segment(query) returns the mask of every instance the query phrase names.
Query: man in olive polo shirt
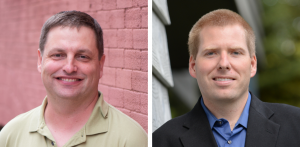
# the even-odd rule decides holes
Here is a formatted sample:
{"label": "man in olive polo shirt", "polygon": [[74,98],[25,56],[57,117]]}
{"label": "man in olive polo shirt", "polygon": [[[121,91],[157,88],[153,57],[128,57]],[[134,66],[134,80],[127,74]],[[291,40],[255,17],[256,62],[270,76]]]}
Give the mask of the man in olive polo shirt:
{"label": "man in olive polo shirt", "polygon": [[46,147],[50,146],[61,147],[68,147],[72,146],[85,147],[105,146],[108,147],[143,147],[147,146],[147,134],[139,124],[103,100],[103,95],[98,90],[98,82],[102,75],[105,56],[103,53],[103,44],[102,29],[95,19],[85,13],[74,11],[65,11],[57,14],[48,19],[44,25],[42,30],[38,52],[38,70],[41,74],[43,83],[46,89],[47,95],[41,106],[18,116],[9,122],[3,129],[0,134],[0,147]]}

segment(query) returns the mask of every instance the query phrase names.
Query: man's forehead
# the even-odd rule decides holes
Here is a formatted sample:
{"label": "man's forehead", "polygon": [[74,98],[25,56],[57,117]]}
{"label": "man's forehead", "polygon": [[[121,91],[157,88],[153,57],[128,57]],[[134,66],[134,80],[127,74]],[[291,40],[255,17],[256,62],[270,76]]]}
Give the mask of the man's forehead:
{"label": "man's forehead", "polygon": [[96,49],[97,48],[96,39],[95,40],[95,35],[93,32],[93,30],[88,27],[82,26],[80,30],[78,28],[74,27],[66,27],[58,26],[53,28],[52,28],[48,34],[47,39],[45,45],[45,49],[51,46],[51,50],[54,49],[63,49],[66,47],[64,46],[71,47],[76,47],[83,50],[90,47],[90,43],[95,44]]}
{"label": "man's forehead", "polygon": [[83,28],[88,29],[92,31],[93,31],[90,27],[84,26],[66,25],[68,26],[62,25],[58,25],[60,26],[55,26],[49,29],[48,35],[48,37],[50,33],[53,32],[55,31],[53,30],[58,30],[56,29],[61,30],[67,29],[70,30],[76,30],[77,32],[81,32],[79,31]]}
{"label": "man's forehead", "polygon": [[234,28],[239,28],[241,32],[242,31],[245,35],[245,30],[242,25],[241,25],[237,23],[233,23],[235,24],[220,25],[206,25],[202,27],[199,31],[200,36],[202,31],[203,33],[203,30],[213,29],[214,31],[214,29],[217,30],[221,29]]}
{"label": "man's forehead", "polygon": [[[199,43],[198,46],[200,46],[203,39],[209,37],[213,36],[215,35],[211,33],[220,34],[217,39],[220,37],[225,37],[221,35],[223,34],[221,33],[225,33],[226,35],[229,33],[234,33],[240,36],[241,32],[244,39],[246,44],[247,44],[247,40],[246,33],[245,29],[240,25],[238,24],[234,24],[234,25],[216,26],[207,26],[203,28],[199,31],[198,38]],[[227,38],[229,36],[226,36],[226,37]],[[210,40],[208,41],[213,41],[211,40]]]}
{"label": "man's forehead", "polygon": [[212,49],[216,49],[220,47],[219,45],[223,44],[227,44],[228,49],[244,49],[249,50],[248,48],[246,35],[245,31],[242,27],[241,25],[235,24],[234,25],[216,26],[208,26],[204,28],[200,31],[198,41],[199,39],[198,50],[203,49],[201,50]]}

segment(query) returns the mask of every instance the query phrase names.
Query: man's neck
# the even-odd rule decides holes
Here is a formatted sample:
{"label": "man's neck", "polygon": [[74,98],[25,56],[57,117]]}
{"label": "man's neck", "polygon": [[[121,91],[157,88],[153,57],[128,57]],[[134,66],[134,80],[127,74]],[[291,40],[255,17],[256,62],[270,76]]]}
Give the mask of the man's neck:
{"label": "man's neck", "polygon": [[56,143],[59,147],[62,146],[75,134],[85,125],[89,118],[98,99],[98,94],[93,97],[89,98],[85,98],[85,101],[80,101],[76,100],[68,99],[55,98],[47,97],[48,102],[44,113],[45,122],[56,142]]}
{"label": "man's neck", "polygon": [[242,97],[235,100],[223,100],[215,101],[211,99],[207,99],[203,97],[203,101],[205,105],[214,116],[218,119],[223,118],[227,120],[229,122],[231,130],[233,130],[236,123],[240,117],[242,113],[247,102],[248,96],[248,92],[247,94],[242,96]]}

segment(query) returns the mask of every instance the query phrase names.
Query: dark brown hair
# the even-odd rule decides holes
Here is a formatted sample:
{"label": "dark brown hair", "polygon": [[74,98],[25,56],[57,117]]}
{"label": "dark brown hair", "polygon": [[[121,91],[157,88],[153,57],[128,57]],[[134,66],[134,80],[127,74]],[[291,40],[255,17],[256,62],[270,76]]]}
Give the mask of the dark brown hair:
{"label": "dark brown hair", "polygon": [[42,28],[41,33],[39,45],[40,50],[42,54],[47,40],[47,36],[51,28],[53,28],[58,26],[67,27],[75,27],[79,30],[81,26],[85,26],[90,28],[94,31],[96,39],[96,44],[99,54],[98,56],[100,61],[103,54],[103,48],[104,50],[103,43],[103,33],[101,28],[97,21],[89,15],[83,12],[77,11],[62,11],[50,17],[44,24]]}

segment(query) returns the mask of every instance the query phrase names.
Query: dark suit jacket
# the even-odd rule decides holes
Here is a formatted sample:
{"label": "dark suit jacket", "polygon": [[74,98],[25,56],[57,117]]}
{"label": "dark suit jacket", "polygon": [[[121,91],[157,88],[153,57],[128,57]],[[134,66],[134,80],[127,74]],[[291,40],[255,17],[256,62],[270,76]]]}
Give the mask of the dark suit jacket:
{"label": "dark suit jacket", "polygon": [[[257,97],[252,94],[252,97],[250,106],[246,138],[245,147],[300,147],[300,108],[295,107],[284,104],[267,103],[260,101]],[[153,133],[153,147],[217,147],[217,144],[215,140],[206,115],[202,107],[199,99],[194,108],[186,114],[168,121]]]}

